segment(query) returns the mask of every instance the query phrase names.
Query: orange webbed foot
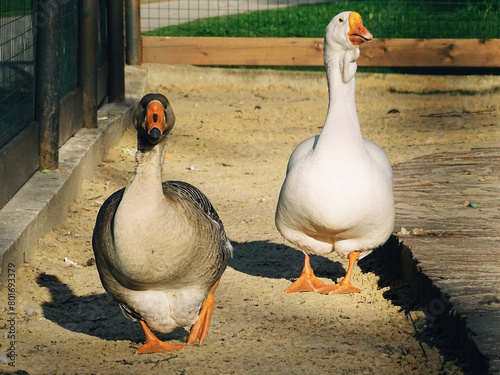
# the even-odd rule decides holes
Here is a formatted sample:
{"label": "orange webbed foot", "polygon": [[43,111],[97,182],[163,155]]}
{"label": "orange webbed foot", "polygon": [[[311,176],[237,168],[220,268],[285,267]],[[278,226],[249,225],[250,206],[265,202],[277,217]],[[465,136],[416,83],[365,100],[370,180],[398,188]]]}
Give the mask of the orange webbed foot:
{"label": "orange webbed foot", "polygon": [[220,282],[220,278],[212,287],[209,293],[200,310],[197,321],[195,323],[192,327],[188,339],[188,344],[194,344],[199,338],[199,345],[201,345],[205,339],[208,333],[210,325],[212,314],[215,304],[214,292]]}
{"label": "orange webbed foot", "polygon": [[336,284],[326,286],[315,291],[318,293],[331,295],[334,294],[340,294],[359,293],[361,290],[351,285],[350,280],[352,272],[354,265],[360,254],[359,250],[349,254],[348,259],[349,257],[349,265],[347,270],[346,275],[343,280]]}
{"label": "orange webbed foot", "polygon": [[340,283],[332,285],[328,285],[322,288],[316,289],[316,293],[332,295],[333,294],[342,294],[359,293],[361,290],[353,286],[349,283]]}
{"label": "orange webbed foot", "polygon": [[182,349],[185,345],[176,345],[170,344],[163,342],[156,337],[147,326],[145,322],[141,320],[140,323],[143,329],[146,336],[146,343],[136,350],[136,354],[164,353],[170,351],[178,350]]}
{"label": "orange webbed foot", "polygon": [[139,348],[137,349],[135,353],[138,354],[164,353],[166,352],[179,350],[183,348],[185,346],[183,345],[176,345],[170,344],[163,342],[158,339],[158,341],[156,342],[147,342]]}
{"label": "orange webbed foot", "polygon": [[285,291],[286,293],[309,292],[314,292],[318,289],[328,286],[320,280],[313,274],[303,274],[289,287]]}
{"label": "orange webbed foot", "polygon": [[310,265],[310,260],[308,255],[306,253],[305,258],[304,267],[301,276],[289,287],[285,291],[285,293],[310,292],[314,292],[318,289],[327,286],[327,285],[316,277]]}

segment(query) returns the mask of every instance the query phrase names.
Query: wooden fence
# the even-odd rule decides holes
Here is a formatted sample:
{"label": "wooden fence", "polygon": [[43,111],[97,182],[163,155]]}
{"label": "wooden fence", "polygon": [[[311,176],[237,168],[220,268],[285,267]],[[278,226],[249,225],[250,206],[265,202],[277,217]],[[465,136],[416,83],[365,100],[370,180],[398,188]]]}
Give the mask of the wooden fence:
{"label": "wooden fence", "polygon": [[[144,63],[208,65],[277,66],[323,66],[323,38],[238,38],[216,37],[151,37],[143,36],[142,41],[142,54]],[[496,68],[500,67],[500,39],[375,39],[361,46],[362,52],[358,60],[358,65],[366,67],[479,67]]]}

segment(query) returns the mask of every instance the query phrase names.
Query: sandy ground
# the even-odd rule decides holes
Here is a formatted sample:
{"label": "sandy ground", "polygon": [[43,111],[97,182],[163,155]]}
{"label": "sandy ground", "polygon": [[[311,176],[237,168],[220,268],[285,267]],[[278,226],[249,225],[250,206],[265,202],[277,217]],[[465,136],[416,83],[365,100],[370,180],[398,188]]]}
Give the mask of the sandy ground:
{"label": "sandy ground", "polygon": [[[302,140],[319,132],[325,117],[327,102],[326,82],[323,73],[271,73],[264,71],[226,71],[204,68],[149,66],[149,90],[162,92],[168,96],[177,116],[177,122],[170,136],[164,179],[179,179],[193,184],[205,192],[217,209],[236,251],[216,293],[216,304],[210,332],[204,344],[161,355],[134,355],[144,338],[139,324],[126,320],[113,300],[105,294],[98,277],[91,246],[91,235],[96,215],[103,201],[130,180],[134,167],[135,134],[129,130],[97,169],[94,176],[85,182],[78,197],[70,207],[66,220],[40,240],[32,260],[16,270],[17,291],[16,354],[15,368],[1,363],[0,373],[37,374],[134,374],[139,373],[204,374],[461,374],[467,371],[467,362],[459,359],[464,354],[438,334],[439,330],[427,321],[424,307],[419,307],[404,285],[383,272],[383,266],[368,258],[354,271],[353,284],[363,289],[358,295],[327,296],[308,293],[286,295],[282,292],[300,274],[304,256],[284,242],[274,225],[274,210],[290,152]],[[491,77],[438,77],[370,75],[357,74],[357,104],[363,134],[383,147],[395,165],[423,154],[499,144],[498,93],[499,80]],[[313,257],[312,266],[325,282],[332,283],[345,275],[346,263],[333,254],[330,258]],[[1,326],[4,336],[0,341],[2,354],[8,351],[7,293],[4,289],[0,295]],[[185,343],[188,331],[180,329],[159,337],[173,343]]]}

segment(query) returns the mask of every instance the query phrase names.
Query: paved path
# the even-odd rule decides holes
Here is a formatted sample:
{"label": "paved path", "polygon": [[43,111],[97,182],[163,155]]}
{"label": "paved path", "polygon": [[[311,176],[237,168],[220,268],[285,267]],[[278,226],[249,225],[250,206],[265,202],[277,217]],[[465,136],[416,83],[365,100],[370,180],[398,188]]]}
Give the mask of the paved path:
{"label": "paved path", "polygon": [[180,24],[203,18],[222,16],[253,11],[265,10],[293,6],[326,2],[325,0],[200,0],[196,1],[190,0],[175,0],[171,1],[162,1],[157,3],[141,4],[141,29],[143,32],[167,26]]}

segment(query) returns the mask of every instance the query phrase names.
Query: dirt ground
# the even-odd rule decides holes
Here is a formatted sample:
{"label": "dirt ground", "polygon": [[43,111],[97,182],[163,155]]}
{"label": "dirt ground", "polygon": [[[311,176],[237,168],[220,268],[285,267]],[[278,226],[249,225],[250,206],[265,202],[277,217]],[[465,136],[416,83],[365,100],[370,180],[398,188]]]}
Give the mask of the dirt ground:
{"label": "dirt ground", "polygon": [[[424,306],[418,306],[404,285],[384,273],[383,266],[367,258],[362,267],[355,267],[352,283],[363,290],[357,295],[329,296],[305,293],[287,295],[282,292],[301,272],[303,255],[289,246],[274,227],[274,211],[289,154],[300,141],[320,131],[327,111],[327,93],[324,73],[307,73],[225,70],[188,67],[164,67],[149,65],[148,90],[164,93],[169,99],[178,118],[170,137],[163,179],[186,180],[204,191],[216,208],[234,245],[234,255],[216,293],[216,305],[209,334],[203,346],[192,346],[166,354],[134,355],[144,338],[140,325],[125,319],[117,305],[103,290],[94,264],[91,237],[96,214],[104,200],[115,191],[127,185],[134,170],[135,133],[129,130],[84,185],[71,207],[64,222],[41,239],[30,262],[17,269],[17,335],[15,368],[1,363],[0,372],[26,374],[367,374],[461,374],[469,371],[462,354],[453,344],[446,341],[426,318]],[[498,111],[500,80],[496,77],[460,77],[357,74],[357,106],[363,134],[383,147],[394,164],[404,162],[423,154],[498,145],[500,139]],[[333,254],[330,258],[312,257],[312,266],[325,282],[332,283],[345,275],[346,263]],[[188,332],[185,328],[159,338],[174,343],[185,343]],[[4,323],[1,353],[8,351],[8,326]],[[0,310],[3,316],[7,311],[7,292],[1,291]],[[8,361],[2,353],[0,362]]]}

